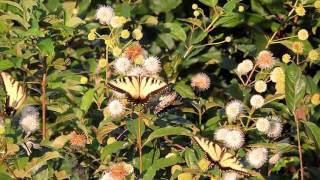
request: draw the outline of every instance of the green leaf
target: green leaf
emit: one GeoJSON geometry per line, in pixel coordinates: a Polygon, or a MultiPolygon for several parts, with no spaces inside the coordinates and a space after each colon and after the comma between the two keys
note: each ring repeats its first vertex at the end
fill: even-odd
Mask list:
{"type": "Polygon", "coordinates": [[[0,71],[1,71],[14,67],[14,63],[13,63],[9,60],[0,60],[0,71]]]}
{"type": "Polygon", "coordinates": [[[187,148],[186,149],[184,155],[187,166],[191,168],[196,169],[198,168],[197,161],[198,163],[198,160],[195,153],[193,149],[187,148]]]}
{"type": "Polygon", "coordinates": [[[162,41],[164,45],[166,45],[168,49],[172,49],[175,45],[174,40],[173,40],[171,35],[168,33],[163,33],[159,35],[159,39],[162,41]]]}
{"type": "Polygon", "coordinates": [[[227,2],[223,7],[223,8],[226,12],[230,12],[234,10],[236,7],[239,1],[240,0],[231,0],[227,1],[227,2]]]}
{"type": "Polygon", "coordinates": [[[170,156],[172,157],[165,158],[161,158],[155,161],[151,167],[148,167],[148,169],[143,178],[145,180],[153,180],[155,175],[158,170],[163,169],[170,166],[183,162],[183,159],[181,157],[177,156],[170,156]]]}
{"type": "Polygon", "coordinates": [[[151,2],[150,0],[150,4],[149,6],[154,12],[158,14],[158,13],[163,12],[167,12],[171,11],[171,10],[176,8],[178,5],[182,3],[182,0],[152,0],[151,2]]]}
{"type": "Polygon", "coordinates": [[[82,98],[81,104],[80,107],[85,113],[87,112],[94,100],[95,89],[89,89],[84,95],[82,98]]]}
{"type": "Polygon", "coordinates": [[[116,14],[116,15],[121,16],[127,17],[127,18],[131,16],[131,7],[129,3],[125,2],[123,3],[117,4],[114,9],[116,14]]]}
{"type": "MultiPolygon", "coordinates": [[[[47,38],[42,40],[37,44],[37,45],[40,50],[42,55],[44,56],[48,56],[52,58],[53,57],[55,53],[54,48],[54,43],[51,38],[47,38]]],[[[48,64],[50,64],[49,62],[48,64]]]]}
{"type": "Polygon", "coordinates": [[[52,152],[49,152],[45,153],[42,157],[38,158],[33,158],[31,162],[28,163],[25,170],[27,173],[32,171],[33,169],[42,167],[47,161],[55,158],[61,158],[61,155],[56,151],[52,152]]]}
{"type": "Polygon", "coordinates": [[[187,85],[185,81],[181,81],[177,83],[176,84],[174,88],[182,97],[185,97],[193,99],[196,97],[194,93],[192,88],[188,85],[187,85]]]}
{"type": "Polygon", "coordinates": [[[101,152],[101,159],[103,160],[106,156],[107,155],[118,152],[122,149],[126,148],[126,147],[130,144],[124,141],[118,141],[116,142],[115,142],[104,147],[101,152]]]}
{"type": "Polygon", "coordinates": [[[198,29],[197,28],[194,32],[194,34],[192,36],[191,42],[192,44],[196,44],[200,42],[206,37],[207,37],[208,33],[202,30],[198,29]]]}
{"type": "MultiPolygon", "coordinates": [[[[129,120],[127,123],[127,127],[129,131],[134,137],[134,138],[138,139],[137,138],[139,134],[139,130],[138,128],[139,124],[139,120],[137,119],[133,119],[135,120],[129,120]]],[[[141,130],[140,135],[142,136],[145,130],[145,126],[144,121],[141,120],[140,129],[141,130]]]]}
{"type": "Polygon", "coordinates": [[[301,70],[300,69],[296,64],[292,63],[286,68],[285,73],[285,95],[286,103],[290,111],[291,111],[293,114],[299,103],[303,98],[305,94],[306,88],[306,83],[305,78],[302,74],[301,70]]]}
{"type": "Polygon", "coordinates": [[[316,146],[317,151],[319,152],[320,150],[320,127],[315,124],[312,122],[301,121],[305,126],[306,131],[308,135],[314,142],[316,146]]]}
{"type": "Polygon", "coordinates": [[[0,179],[3,180],[12,180],[12,178],[7,174],[3,172],[0,172],[0,179]]]}
{"type": "Polygon", "coordinates": [[[218,0],[199,0],[200,2],[206,5],[211,7],[215,7],[218,2],[218,0]]]}
{"type": "Polygon", "coordinates": [[[183,135],[190,136],[192,135],[190,131],[187,129],[180,127],[164,127],[166,128],[161,128],[156,130],[150,134],[148,138],[144,144],[146,144],[151,141],[157,138],[165,136],[174,135],[183,135]]]}
{"type": "Polygon", "coordinates": [[[15,14],[6,14],[8,15],[4,15],[0,16],[0,21],[11,20],[17,21],[19,23],[27,30],[30,26],[31,25],[20,16],[15,14]]]}
{"type": "Polygon", "coordinates": [[[182,28],[180,23],[175,22],[173,23],[169,22],[164,24],[165,27],[170,29],[170,33],[174,38],[179,39],[183,41],[185,41],[187,36],[186,35],[186,34],[183,28],[182,28]]]}

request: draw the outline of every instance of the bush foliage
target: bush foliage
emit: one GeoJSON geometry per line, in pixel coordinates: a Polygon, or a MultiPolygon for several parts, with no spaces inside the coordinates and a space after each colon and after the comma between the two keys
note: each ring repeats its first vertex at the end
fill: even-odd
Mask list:
{"type": "Polygon", "coordinates": [[[2,76],[0,86],[0,179],[116,179],[177,179],[181,180],[204,179],[315,179],[319,178],[320,123],[319,52],[320,1],[316,0],[128,0],[108,0],[104,1],[76,0],[65,1],[57,0],[0,0],[0,71],[2,76]],[[128,95],[107,85],[119,78],[129,76],[154,78],[169,84],[168,91],[150,95],[150,102],[134,104],[128,101],[128,95]],[[228,153],[235,157],[227,163],[239,163],[248,173],[236,172],[229,164],[223,165],[221,159],[216,160],[211,157],[213,150],[197,145],[196,137],[204,137],[223,149],[222,156],[228,153]],[[26,99],[21,104],[9,100],[17,98],[15,88],[8,89],[4,75],[9,76],[26,89],[26,99]],[[161,106],[176,106],[168,111],[158,113],[157,108],[161,106]],[[9,114],[8,105],[12,105],[15,110],[9,114]],[[178,97],[169,99],[171,92],[178,97]]]}

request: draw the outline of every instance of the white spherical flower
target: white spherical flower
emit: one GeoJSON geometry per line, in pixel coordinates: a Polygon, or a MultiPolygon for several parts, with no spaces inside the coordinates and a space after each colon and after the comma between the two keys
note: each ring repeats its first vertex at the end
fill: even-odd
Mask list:
{"type": "Polygon", "coordinates": [[[267,90],[267,86],[266,82],[262,80],[259,80],[255,82],[254,87],[257,92],[262,93],[266,91],[267,90]]]}
{"type": "Polygon", "coordinates": [[[266,118],[258,118],[257,123],[256,121],[256,126],[257,130],[263,133],[265,133],[269,131],[271,125],[268,119],[266,118]]]}
{"type": "Polygon", "coordinates": [[[31,105],[29,105],[25,106],[22,110],[21,115],[23,117],[30,115],[35,116],[39,116],[39,113],[37,108],[31,105]]]}
{"type": "Polygon", "coordinates": [[[132,67],[132,65],[129,59],[125,57],[121,57],[117,59],[116,58],[114,65],[115,70],[119,73],[122,74],[126,74],[132,67]]]}
{"type": "Polygon", "coordinates": [[[246,158],[247,162],[253,167],[255,168],[259,168],[263,166],[263,165],[267,160],[268,156],[268,152],[266,148],[254,148],[247,153],[246,158]]]}
{"type": "Polygon", "coordinates": [[[232,101],[226,105],[226,114],[229,120],[235,120],[240,113],[242,112],[243,106],[242,102],[238,100],[234,100],[232,101]]]}
{"type": "Polygon", "coordinates": [[[228,171],[230,172],[224,172],[222,175],[222,180],[238,180],[239,179],[239,175],[237,173],[233,171],[228,171]]]}
{"type": "Polygon", "coordinates": [[[273,155],[269,160],[269,164],[275,164],[280,160],[281,156],[281,154],[279,153],[277,153],[273,155]]]}
{"type": "Polygon", "coordinates": [[[271,138],[278,138],[281,134],[283,126],[279,117],[277,116],[272,116],[268,117],[268,118],[271,123],[270,125],[271,125],[269,130],[267,136],[271,138]]]}
{"type": "Polygon", "coordinates": [[[112,173],[105,173],[101,178],[100,180],[114,180],[114,179],[111,174],[112,173]]]}
{"type": "Polygon", "coordinates": [[[113,116],[117,116],[123,113],[125,107],[124,106],[119,100],[112,100],[108,105],[108,109],[112,117],[113,116]]]}
{"type": "Polygon", "coordinates": [[[156,74],[160,72],[161,70],[161,66],[159,58],[154,56],[151,56],[146,59],[145,60],[143,65],[146,70],[151,74],[156,74]]]}
{"type": "Polygon", "coordinates": [[[22,117],[20,120],[20,126],[22,127],[23,131],[30,133],[32,133],[38,130],[39,128],[39,119],[38,115],[29,115],[22,117]]]}
{"type": "Polygon", "coordinates": [[[263,97],[260,95],[253,95],[250,100],[250,102],[251,106],[257,109],[262,107],[263,106],[265,101],[263,97]]]}
{"type": "Polygon", "coordinates": [[[113,7],[112,9],[110,6],[105,6],[103,5],[99,7],[96,12],[96,19],[98,19],[100,23],[104,25],[109,24],[111,20],[114,15],[113,7]]]}
{"type": "Polygon", "coordinates": [[[144,68],[140,66],[137,66],[133,68],[132,67],[131,71],[128,72],[128,75],[131,76],[147,76],[148,74],[148,73],[144,68]]]}
{"type": "Polygon", "coordinates": [[[245,75],[249,73],[253,68],[253,63],[252,61],[247,59],[247,60],[242,61],[240,64],[239,63],[236,69],[236,73],[241,76],[241,75],[245,75]]]}
{"type": "Polygon", "coordinates": [[[226,147],[233,149],[238,149],[242,147],[244,143],[244,135],[242,131],[238,130],[233,130],[229,131],[224,139],[224,143],[226,147]]]}
{"type": "Polygon", "coordinates": [[[214,138],[219,141],[224,141],[226,137],[230,130],[226,128],[220,128],[217,130],[216,131],[214,135],[214,138]]]}

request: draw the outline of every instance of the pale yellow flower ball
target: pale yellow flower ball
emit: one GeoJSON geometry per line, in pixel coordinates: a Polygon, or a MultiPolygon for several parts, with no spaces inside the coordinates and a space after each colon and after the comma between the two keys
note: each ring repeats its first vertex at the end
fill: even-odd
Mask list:
{"type": "Polygon", "coordinates": [[[310,52],[309,50],[308,57],[311,61],[313,61],[320,59],[319,58],[319,52],[318,54],[317,50],[311,50],[310,52]]]}
{"type": "Polygon", "coordinates": [[[132,33],[132,37],[136,40],[138,40],[142,39],[143,35],[143,34],[140,28],[135,28],[137,29],[134,29],[132,33]]]}
{"type": "Polygon", "coordinates": [[[302,4],[301,4],[295,8],[295,11],[298,16],[305,16],[306,12],[306,11],[302,4]]]}
{"type": "Polygon", "coordinates": [[[114,137],[109,137],[107,140],[107,145],[113,144],[113,143],[117,142],[116,138],[114,137]]]}
{"type": "Polygon", "coordinates": [[[299,41],[295,41],[294,43],[293,41],[292,48],[293,52],[297,54],[303,54],[304,47],[303,43],[299,41]]]}
{"type": "Polygon", "coordinates": [[[88,80],[88,78],[84,76],[81,76],[80,81],[81,84],[87,84],[88,80]]]}
{"type": "Polygon", "coordinates": [[[157,25],[158,23],[158,17],[152,16],[150,16],[146,19],[145,23],[149,25],[157,25]]]}
{"type": "Polygon", "coordinates": [[[124,24],[125,22],[126,24],[126,19],[124,17],[120,16],[116,16],[112,17],[112,18],[110,22],[110,25],[114,28],[119,28],[123,26],[124,24]]]}
{"type": "Polygon", "coordinates": [[[238,7],[238,11],[240,12],[244,12],[245,11],[245,7],[241,5],[238,7]]]}
{"type": "Polygon", "coordinates": [[[192,9],[195,10],[199,7],[198,6],[197,4],[192,4],[192,9]]]}
{"type": "Polygon", "coordinates": [[[88,35],[88,40],[91,40],[89,41],[95,40],[97,36],[96,37],[95,31],[92,31],[92,29],[88,35]]]}
{"type": "Polygon", "coordinates": [[[320,0],[318,0],[314,2],[314,6],[316,9],[320,9],[320,0]]]}
{"type": "Polygon", "coordinates": [[[266,91],[267,90],[267,86],[266,82],[262,80],[259,80],[255,82],[254,87],[257,92],[262,93],[266,91]]]}
{"type": "Polygon", "coordinates": [[[99,59],[99,62],[98,63],[100,68],[104,68],[107,64],[107,60],[103,58],[99,59]]]}
{"type": "Polygon", "coordinates": [[[284,82],[285,76],[284,72],[281,67],[276,67],[276,69],[275,67],[271,73],[270,77],[271,81],[276,83],[277,82],[284,82]]]}
{"type": "Polygon", "coordinates": [[[130,34],[131,33],[127,30],[122,30],[120,35],[121,37],[121,38],[125,39],[129,38],[130,34]]]}
{"type": "Polygon", "coordinates": [[[118,57],[121,55],[122,51],[119,47],[116,47],[112,49],[112,52],[113,56],[118,57]]]}
{"type": "Polygon", "coordinates": [[[186,173],[182,173],[178,175],[178,180],[192,180],[193,178],[192,174],[188,172],[184,172],[186,173]]]}
{"type": "Polygon", "coordinates": [[[179,165],[175,165],[171,167],[171,174],[173,174],[177,171],[182,171],[182,167],[179,165]]]}
{"type": "Polygon", "coordinates": [[[298,38],[301,40],[307,40],[309,36],[309,34],[307,30],[306,29],[302,29],[298,31],[298,38]]]}
{"type": "Polygon", "coordinates": [[[291,56],[290,55],[286,53],[286,55],[285,53],[282,57],[282,61],[287,64],[288,63],[291,61],[291,56]]]}
{"type": "Polygon", "coordinates": [[[320,104],[320,93],[316,93],[312,95],[311,99],[311,103],[316,106],[320,104]]]}
{"type": "Polygon", "coordinates": [[[200,13],[198,10],[195,10],[193,13],[194,16],[197,17],[201,14],[200,13]]]}
{"type": "Polygon", "coordinates": [[[231,42],[232,41],[232,37],[231,36],[227,36],[226,38],[225,36],[225,42],[231,42]]]}

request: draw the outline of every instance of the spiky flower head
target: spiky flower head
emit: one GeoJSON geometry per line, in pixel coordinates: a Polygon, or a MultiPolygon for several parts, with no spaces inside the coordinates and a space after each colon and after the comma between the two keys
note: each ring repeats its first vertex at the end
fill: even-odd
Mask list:
{"type": "Polygon", "coordinates": [[[79,149],[85,147],[85,146],[87,142],[87,138],[85,134],[79,134],[74,131],[71,134],[70,143],[72,148],[77,149],[79,149]]]}
{"type": "Polygon", "coordinates": [[[285,75],[283,69],[281,67],[277,67],[273,69],[270,75],[270,77],[271,81],[276,83],[279,82],[284,82],[285,80],[285,75]]]}
{"type": "Polygon", "coordinates": [[[123,74],[127,74],[132,67],[132,65],[129,59],[125,57],[119,57],[121,58],[117,58],[114,63],[114,67],[117,73],[123,74]]]}
{"type": "Polygon", "coordinates": [[[139,43],[135,43],[131,45],[127,48],[126,47],[125,53],[128,58],[134,62],[136,58],[140,56],[141,55],[142,55],[143,50],[140,44],[139,43]]]}
{"type": "Polygon", "coordinates": [[[112,165],[111,166],[109,170],[111,176],[116,180],[121,180],[125,179],[126,176],[130,175],[133,171],[134,170],[132,165],[124,162],[120,162],[112,165]]]}
{"type": "Polygon", "coordinates": [[[25,106],[22,110],[21,115],[23,117],[31,115],[32,116],[39,116],[39,113],[37,108],[31,105],[29,105],[25,106]]]}
{"type": "Polygon", "coordinates": [[[238,180],[239,178],[239,174],[237,174],[237,173],[233,171],[228,171],[230,172],[224,172],[222,175],[222,180],[238,180]]]}
{"type": "Polygon", "coordinates": [[[263,97],[261,95],[255,94],[257,95],[253,95],[250,100],[250,102],[251,106],[257,109],[262,107],[263,106],[265,101],[263,97]]]}
{"type": "Polygon", "coordinates": [[[226,105],[226,107],[225,111],[227,116],[229,120],[235,120],[240,114],[242,112],[243,106],[242,102],[238,100],[234,100],[230,102],[226,105]]]}
{"type": "Polygon", "coordinates": [[[242,147],[245,141],[244,140],[244,133],[240,130],[230,130],[227,134],[225,138],[224,139],[224,145],[229,148],[234,149],[238,149],[242,147]]]}
{"type": "Polygon", "coordinates": [[[264,69],[269,69],[273,67],[275,63],[275,60],[272,53],[270,51],[264,50],[262,51],[258,54],[256,63],[259,68],[264,69]]]}
{"type": "Polygon", "coordinates": [[[159,58],[155,56],[151,56],[149,57],[144,60],[144,65],[143,63],[144,68],[148,71],[149,74],[158,74],[161,70],[161,64],[159,58]]]}
{"type": "Polygon", "coordinates": [[[267,133],[269,130],[271,125],[268,119],[266,118],[258,118],[257,123],[256,121],[256,126],[257,130],[263,133],[267,133]]]}
{"type": "Polygon", "coordinates": [[[131,71],[128,72],[128,75],[131,76],[145,76],[149,74],[144,67],[140,66],[136,66],[132,68],[131,71]]]}
{"type": "Polygon", "coordinates": [[[280,137],[282,130],[283,124],[282,126],[281,119],[277,116],[269,116],[268,119],[270,122],[270,128],[267,134],[268,137],[272,138],[276,138],[280,137]]]}
{"type": "Polygon", "coordinates": [[[248,74],[253,68],[253,62],[251,60],[247,59],[238,64],[236,70],[235,70],[237,74],[241,76],[244,75],[248,74]]]}
{"type": "Polygon", "coordinates": [[[225,137],[226,137],[230,130],[226,128],[220,128],[216,130],[214,134],[214,139],[220,141],[224,141],[225,137]]]}
{"type": "Polygon", "coordinates": [[[200,73],[196,74],[196,75],[192,77],[191,82],[191,86],[196,89],[200,91],[204,91],[209,89],[211,83],[210,79],[208,75],[204,73],[200,73]]]}
{"type": "Polygon", "coordinates": [[[20,126],[22,127],[23,131],[27,132],[28,133],[32,133],[38,130],[40,126],[39,120],[39,116],[37,115],[31,114],[29,115],[28,115],[21,117],[20,122],[20,126]]]}
{"type": "Polygon", "coordinates": [[[111,116],[117,116],[121,115],[124,111],[124,107],[125,108],[123,104],[118,100],[111,100],[113,101],[109,102],[108,107],[109,113],[110,111],[111,116]]]}
{"type": "Polygon", "coordinates": [[[297,33],[299,39],[302,40],[307,40],[309,36],[309,34],[307,30],[306,29],[302,29],[298,31],[298,35],[297,33]]]}
{"type": "Polygon", "coordinates": [[[113,7],[112,9],[110,6],[105,6],[103,5],[99,7],[96,12],[96,19],[98,19],[101,24],[105,25],[109,24],[111,20],[114,15],[113,7]]]}
{"type": "Polygon", "coordinates": [[[246,159],[247,161],[250,165],[251,166],[255,168],[259,168],[263,166],[263,164],[267,161],[268,155],[268,150],[265,148],[255,148],[247,152],[246,159]]]}

